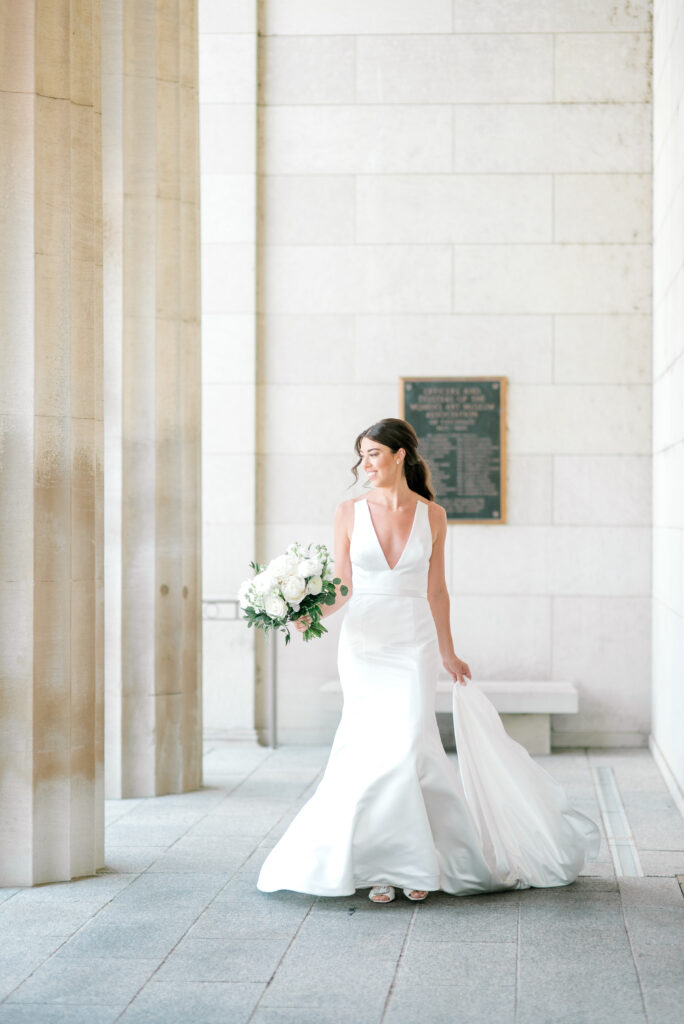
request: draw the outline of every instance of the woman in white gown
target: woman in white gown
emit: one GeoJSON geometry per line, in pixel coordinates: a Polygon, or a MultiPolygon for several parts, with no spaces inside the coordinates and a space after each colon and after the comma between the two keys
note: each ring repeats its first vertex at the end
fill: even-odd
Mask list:
{"type": "Polygon", "coordinates": [[[390,902],[399,886],[410,900],[423,900],[432,889],[460,895],[505,889],[569,884],[598,850],[599,832],[593,822],[570,807],[561,787],[505,734],[496,711],[470,678],[469,666],[454,653],[449,621],[449,600],[444,571],[446,512],[433,502],[428,469],[418,454],[416,434],[406,421],[385,418],[364,431],[355,441],[359,461],[373,489],[373,496],[341,503],[335,518],[335,572],[350,589],[323,613],[330,614],[349,602],[340,634],[338,664],[345,705],[323,778],[316,791],[265,860],[256,885],[264,892],[287,889],[325,896],[344,896],[366,887],[373,902],[390,902]],[[435,688],[441,665],[454,679],[454,715],[460,775],[443,750],[434,712],[435,688]]]}

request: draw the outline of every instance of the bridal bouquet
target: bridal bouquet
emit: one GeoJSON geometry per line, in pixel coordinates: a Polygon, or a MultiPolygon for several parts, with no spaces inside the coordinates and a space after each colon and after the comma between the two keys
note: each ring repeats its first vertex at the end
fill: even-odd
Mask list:
{"type": "MultiPolygon", "coordinates": [[[[271,628],[285,633],[285,644],[289,643],[291,638],[288,623],[309,615],[311,623],[303,634],[304,641],[323,636],[327,631],[321,621],[322,606],[334,604],[340,579],[334,577],[332,557],[324,545],[301,545],[293,542],[285,553],[275,558],[267,565],[250,562],[255,575],[241,583],[239,598],[248,626],[263,629],[266,633],[271,628]]],[[[346,596],[348,588],[341,585],[340,592],[346,596]]]]}

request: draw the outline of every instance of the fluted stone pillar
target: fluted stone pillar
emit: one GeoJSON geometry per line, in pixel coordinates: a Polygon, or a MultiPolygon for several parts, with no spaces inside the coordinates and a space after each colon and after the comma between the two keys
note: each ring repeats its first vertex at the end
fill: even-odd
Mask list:
{"type": "Polygon", "coordinates": [[[193,790],[201,784],[200,413],[199,173],[197,71],[197,13],[194,0],[103,0],[103,121],[105,240],[105,494],[107,638],[106,642],[107,794],[114,797],[156,795],[193,790]]]}
{"type": "Polygon", "coordinates": [[[29,885],[91,874],[103,864],[103,760],[102,305],[100,39],[100,0],[25,0],[0,7],[0,384],[0,886],[29,885]]]}

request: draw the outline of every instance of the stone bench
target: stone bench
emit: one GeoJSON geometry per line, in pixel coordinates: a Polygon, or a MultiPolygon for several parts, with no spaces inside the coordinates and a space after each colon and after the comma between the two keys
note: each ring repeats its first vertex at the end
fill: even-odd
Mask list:
{"type": "MultiPolygon", "coordinates": [[[[575,686],[568,682],[534,681],[478,681],[478,685],[490,699],[501,716],[507,732],[532,754],[550,754],[551,714],[573,714],[578,712],[578,693],[575,686]]],[[[437,686],[435,708],[443,742],[447,750],[454,747],[453,727],[451,721],[453,684],[449,678],[440,677],[437,686]]],[[[335,679],[322,684],[321,691],[325,707],[331,710],[342,710],[342,695],[339,680],[335,679]]]]}

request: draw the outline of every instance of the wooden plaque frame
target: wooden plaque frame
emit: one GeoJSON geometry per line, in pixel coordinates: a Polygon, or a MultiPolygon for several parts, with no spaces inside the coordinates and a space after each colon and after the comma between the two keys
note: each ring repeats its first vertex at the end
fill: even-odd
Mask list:
{"type": "MultiPolygon", "coordinates": [[[[508,378],[495,376],[476,376],[472,377],[400,377],[399,382],[399,395],[400,415],[415,427],[411,420],[410,415],[406,415],[406,384],[444,384],[473,385],[485,382],[490,384],[497,383],[499,394],[498,429],[499,475],[498,507],[499,515],[470,518],[450,515],[447,506],[447,516],[449,524],[501,524],[506,522],[507,472],[506,445],[506,404],[508,378]]],[[[436,491],[436,500],[441,503],[445,501],[444,496],[440,499],[440,494],[436,491]]]]}

